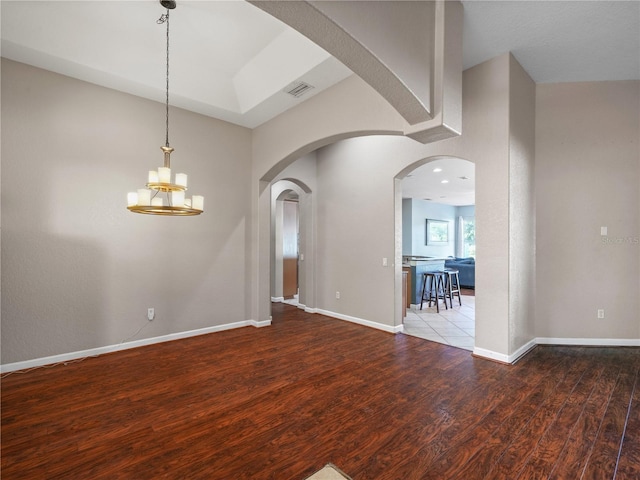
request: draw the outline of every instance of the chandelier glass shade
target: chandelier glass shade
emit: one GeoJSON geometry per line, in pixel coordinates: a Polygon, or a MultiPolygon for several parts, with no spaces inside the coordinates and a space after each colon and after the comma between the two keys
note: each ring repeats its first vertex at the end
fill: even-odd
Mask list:
{"type": "Polygon", "coordinates": [[[183,173],[176,173],[174,183],[171,180],[170,155],[174,148],[162,146],[165,157],[164,166],[149,172],[146,187],[128,194],[128,210],[137,213],[157,215],[169,215],[182,216],[197,215],[203,212],[204,197],[199,195],[193,195],[191,199],[184,196],[187,189],[187,175],[183,173]]]}
{"type": "Polygon", "coordinates": [[[169,9],[175,8],[175,2],[161,1],[162,5],[167,8],[167,12],[159,19],[157,23],[166,23],[166,139],[165,146],[160,147],[164,155],[164,164],[156,170],[148,171],[148,181],[144,187],[134,192],[129,192],[127,196],[127,207],[129,211],[142,214],[173,216],[191,216],[203,213],[204,197],[200,195],[194,195],[190,198],[186,198],[185,193],[187,189],[187,175],[183,173],[177,173],[173,182],[170,161],[170,155],[174,150],[169,144],[169,9]]]}

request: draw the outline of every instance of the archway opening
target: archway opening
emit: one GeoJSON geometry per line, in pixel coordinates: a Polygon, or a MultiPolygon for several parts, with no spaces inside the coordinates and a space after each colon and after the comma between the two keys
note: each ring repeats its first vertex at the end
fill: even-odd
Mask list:
{"type": "Polygon", "coordinates": [[[299,251],[299,196],[294,190],[284,190],[275,200],[275,209],[273,213],[274,236],[275,238],[272,246],[273,252],[272,256],[274,265],[271,285],[272,301],[279,301],[295,305],[298,304],[299,277],[298,273],[299,251]]]}
{"type": "Polygon", "coordinates": [[[292,178],[284,178],[271,183],[270,189],[271,199],[270,256],[270,288],[271,302],[283,302],[305,309],[308,304],[313,302],[313,240],[310,227],[312,223],[311,198],[311,190],[305,183],[298,179],[292,178]]]}
{"type": "Polygon", "coordinates": [[[400,135],[399,131],[363,128],[317,138],[279,157],[266,172],[257,178],[257,188],[253,191],[258,221],[255,234],[257,238],[255,263],[257,267],[252,282],[250,304],[249,308],[253,318],[258,318],[267,325],[271,320],[271,288],[274,270],[273,255],[274,230],[272,213],[274,209],[272,191],[273,186],[278,185],[284,180],[292,183],[291,189],[298,192],[300,213],[300,254],[305,260],[299,259],[299,280],[300,286],[299,307],[309,312],[316,312],[316,289],[315,270],[316,266],[314,229],[315,215],[315,202],[310,185],[314,185],[315,179],[314,175],[308,175],[304,165],[315,165],[317,149],[351,138],[387,135],[400,135]],[[307,179],[314,178],[310,183],[307,179]]]}
{"type": "Polygon", "coordinates": [[[403,333],[473,351],[475,336],[475,165],[467,160],[446,156],[423,159],[409,166],[397,178],[396,209],[397,221],[402,239],[397,246],[397,257],[402,259],[402,281],[401,304],[403,333]],[[439,277],[442,281],[442,286],[437,281],[439,277]]]}

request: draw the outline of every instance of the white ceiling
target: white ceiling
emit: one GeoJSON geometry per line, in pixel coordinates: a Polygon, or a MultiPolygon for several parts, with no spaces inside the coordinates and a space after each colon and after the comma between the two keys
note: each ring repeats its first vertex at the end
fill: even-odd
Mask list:
{"type": "MultiPolygon", "coordinates": [[[[255,127],[352,74],[344,65],[301,35],[267,14],[242,0],[222,1],[178,0],[178,6],[171,14],[171,104],[251,128],[255,127]],[[300,79],[316,87],[299,99],[282,92],[288,85],[300,79]]],[[[640,0],[618,1],[544,1],[540,0],[502,1],[464,0],[464,68],[468,68],[510,50],[537,83],[640,79],[640,0]]],[[[125,1],[1,1],[2,56],[118,90],[163,102],[165,83],[165,26],[155,22],[165,10],[155,0],[125,1]]],[[[430,197],[441,197],[441,191],[430,191],[430,197]]]]}
{"type": "Polygon", "coordinates": [[[402,181],[402,197],[430,201],[436,203],[458,206],[475,205],[475,165],[470,161],[452,158],[443,158],[431,162],[415,169],[402,181]]]}
{"type": "MultiPolygon", "coordinates": [[[[252,128],[350,75],[350,71],[327,53],[276,19],[242,0],[224,1],[179,0],[171,18],[171,104],[252,128]],[[316,87],[303,97],[298,99],[281,92],[288,84],[301,79],[316,87]]],[[[156,0],[122,1],[1,1],[2,56],[158,101],[164,101],[165,26],[155,24],[164,10],[156,0]]],[[[499,1],[465,0],[464,67],[468,68],[510,50],[536,82],[640,79],[640,0],[622,1],[499,1]]]]}
{"type": "Polygon", "coordinates": [[[518,1],[499,1],[468,0],[463,1],[465,12],[464,35],[464,67],[468,68],[510,50],[536,83],[620,80],[640,79],[640,0],[617,1],[611,0],[598,1],[554,0],[518,1]]]}
{"type": "MultiPolygon", "coordinates": [[[[244,1],[208,1],[178,0],[178,7],[170,12],[170,104],[251,128],[255,127],[352,74],[348,69],[322,49],[278,20],[244,1]],[[302,80],[316,87],[300,99],[282,92],[291,82],[302,80]]],[[[125,1],[3,1],[1,5],[2,56],[118,90],[163,102],[165,86],[166,25],[155,23],[166,10],[155,0],[125,1]]]]}

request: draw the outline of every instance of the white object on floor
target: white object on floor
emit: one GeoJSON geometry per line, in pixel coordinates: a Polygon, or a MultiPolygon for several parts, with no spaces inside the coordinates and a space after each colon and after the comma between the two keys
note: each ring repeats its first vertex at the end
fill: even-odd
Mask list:
{"type": "Polygon", "coordinates": [[[306,480],[351,480],[346,475],[341,472],[335,466],[331,464],[327,464],[327,465],[306,480]]]}
{"type": "Polygon", "coordinates": [[[290,299],[283,299],[282,302],[290,305],[297,306],[299,305],[298,298],[298,294],[296,294],[290,299]]]}

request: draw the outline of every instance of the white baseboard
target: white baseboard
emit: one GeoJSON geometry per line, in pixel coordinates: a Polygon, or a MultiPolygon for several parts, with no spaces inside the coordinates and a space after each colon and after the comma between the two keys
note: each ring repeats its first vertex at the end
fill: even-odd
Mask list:
{"type": "Polygon", "coordinates": [[[513,364],[525,355],[534,348],[535,348],[537,344],[536,338],[528,342],[517,350],[512,354],[508,356],[508,363],[513,364]]]}
{"type": "MultiPolygon", "coordinates": [[[[309,307],[303,304],[299,303],[297,305],[298,308],[303,310],[307,313],[318,313],[317,309],[309,307]]],[[[284,297],[271,297],[271,301],[274,303],[285,303],[285,301],[284,297]]]]}
{"type": "MultiPolygon", "coordinates": [[[[7,364],[0,365],[0,373],[5,373],[75,360],[138,347],[201,335],[248,326],[253,326],[258,328],[270,326],[272,322],[271,316],[268,320],[261,321],[249,320],[160,336],[113,345],[62,354],[7,364]]],[[[607,339],[585,338],[562,338],[536,337],[510,355],[500,353],[477,347],[473,351],[474,355],[503,363],[512,364],[521,358],[537,345],[599,346],[640,346],[640,339],[607,339]]],[[[391,326],[325,310],[302,306],[305,312],[322,314],[327,316],[391,333],[404,333],[403,325],[391,326]]]]}
{"type": "Polygon", "coordinates": [[[259,321],[251,320],[248,321],[249,325],[252,326],[259,328],[270,326],[272,322],[272,317],[270,316],[268,320],[259,321]]]}
{"type": "Polygon", "coordinates": [[[402,325],[398,326],[392,326],[371,321],[363,319],[329,311],[320,309],[316,309],[316,313],[317,313],[353,323],[373,328],[387,332],[392,333],[399,333],[403,329],[402,325]]]}
{"type": "Polygon", "coordinates": [[[640,339],[611,339],[589,338],[563,338],[541,337],[535,338],[536,344],[545,345],[557,345],[580,346],[640,346],[640,339]]]}
{"type": "Polygon", "coordinates": [[[249,320],[176,333],[112,345],[79,351],[45,357],[24,361],[0,365],[0,373],[4,373],[71,361],[81,359],[143,346],[186,338],[227,330],[249,326],[262,327],[271,325],[271,317],[269,320],[259,321],[249,320]]]}
{"type": "Polygon", "coordinates": [[[480,357],[491,360],[496,361],[503,363],[511,363],[508,361],[509,357],[508,355],[477,347],[474,347],[473,352],[474,355],[480,357]]]}
{"type": "Polygon", "coordinates": [[[503,363],[509,364],[513,364],[516,362],[534,348],[537,344],[535,339],[530,341],[521,347],[512,354],[507,355],[485,349],[474,347],[473,354],[476,356],[503,363]]]}
{"type": "Polygon", "coordinates": [[[538,337],[533,339],[510,355],[506,355],[477,347],[473,350],[474,355],[492,360],[510,364],[514,363],[525,355],[537,345],[547,345],[558,346],[562,345],[573,346],[586,346],[603,347],[610,346],[614,347],[627,346],[640,346],[640,339],[612,339],[590,338],[560,338],[538,337]]]}

